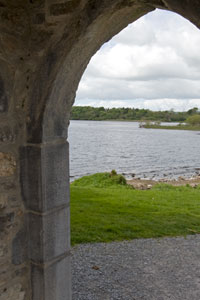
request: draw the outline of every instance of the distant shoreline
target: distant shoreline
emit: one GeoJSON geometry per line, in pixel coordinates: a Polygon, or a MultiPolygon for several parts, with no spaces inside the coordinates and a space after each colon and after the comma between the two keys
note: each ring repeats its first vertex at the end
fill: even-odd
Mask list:
{"type": "Polygon", "coordinates": [[[170,126],[164,125],[156,125],[150,124],[152,125],[140,125],[140,128],[153,129],[159,129],[176,130],[185,130],[196,131],[200,131],[200,126],[197,126],[183,125],[170,126]]]}
{"type": "Polygon", "coordinates": [[[73,106],[71,112],[70,120],[85,120],[108,121],[112,120],[115,121],[140,121],[171,122],[185,122],[189,118],[195,115],[200,115],[200,110],[196,107],[192,108],[187,111],[183,111],[179,112],[171,110],[161,111],[154,111],[147,109],[142,109],[126,107],[116,108],[95,107],[89,106],[73,106]]]}
{"type": "MultiPolygon", "coordinates": [[[[196,131],[200,131],[200,126],[181,125],[156,125],[152,124],[146,125],[147,124],[143,124],[139,126],[140,128],[151,129],[157,129],[174,130],[183,130],[196,131]]],[[[141,123],[141,120],[126,120],[118,119],[112,120],[114,119],[102,120],[84,120],[80,119],[80,120],[71,119],[70,121],[89,121],[106,122],[118,122],[141,123]]],[[[162,123],[167,123],[171,124],[176,123],[178,122],[170,121],[166,122],[166,121],[162,123]]]]}
{"type": "MultiPolygon", "coordinates": [[[[118,119],[109,119],[103,120],[105,119],[100,120],[96,120],[84,119],[70,119],[70,121],[88,121],[103,122],[127,122],[140,123],[143,121],[139,120],[134,120],[118,119]]],[[[170,123],[168,124],[179,123],[176,121],[162,121],[162,123],[170,123]]],[[[173,127],[171,124],[170,127],[172,126],[173,127]]]]}
{"type": "MultiPolygon", "coordinates": [[[[133,120],[117,119],[111,119],[103,120],[105,119],[99,120],[81,119],[70,119],[70,121],[95,121],[99,122],[100,120],[100,122],[104,121],[108,122],[106,121],[113,122],[138,122],[138,123],[142,121],[140,120],[133,120]]],[[[175,122],[168,122],[171,123],[177,123],[175,122]]]]}

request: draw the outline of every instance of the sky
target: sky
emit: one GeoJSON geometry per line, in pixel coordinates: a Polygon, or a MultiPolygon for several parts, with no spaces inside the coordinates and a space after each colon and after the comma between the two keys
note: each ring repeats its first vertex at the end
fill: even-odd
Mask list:
{"type": "Polygon", "coordinates": [[[161,10],[157,10],[148,14],[131,24],[108,42],[104,44],[101,48],[92,58],[83,76],[78,89],[75,104],[83,106],[87,105],[97,107],[103,106],[108,108],[115,107],[125,107],[144,108],[154,110],[165,110],[184,111],[197,106],[200,110],[200,31],[190,22],[177,14],[161,10]]]}

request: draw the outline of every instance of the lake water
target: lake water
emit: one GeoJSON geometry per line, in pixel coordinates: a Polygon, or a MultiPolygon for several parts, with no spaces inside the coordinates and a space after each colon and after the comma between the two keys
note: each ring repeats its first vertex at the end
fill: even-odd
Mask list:
{"type": "Polygon", "coordinates": [[[70,155],[70,169],[71,181],[82,176],[99,172],[111,171],[113,169],[129,178],[134,174],[138,177],[142,178],[157,179],[166,177],[169,178],[177,178],[180,176],[190,177],[200,173],[200,132],[190,131],[148,129],[140,128],[138,122],[121,122],[99,121],[71,121],[69,131],[70,155]]]}

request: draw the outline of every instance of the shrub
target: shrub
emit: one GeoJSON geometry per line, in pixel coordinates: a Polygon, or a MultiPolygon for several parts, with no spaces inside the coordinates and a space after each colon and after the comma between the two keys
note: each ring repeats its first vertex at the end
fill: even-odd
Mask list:
{"type": "Polygon", "coordinates": [[[117,174],[116,170],[112,170],[110,174],[111,177],[114,176],[118,175],[117,174]]]}
{"type": "Polygon", "coordinates": [[[77,186],[88,187],[88,186],[93,187],[98,187],[102,188],[107,187],[117,187],[122,185],[125,186],[129,187],[129,185],[127,185],[126,180],[122,175],[116,174],[118,173],[114,170],[113,169],[111,173],[104,172],[106,173],[98,173],[80,178],[74,181],[71,185],[73,186],[77,186]]]}
{"type": "Polygon", "coordinates": [[[127,183],[126,182],[126,178],[125,180],[124,176],[120,175],[116,174],[118,175],[112,176],[112,179],[113,183],[119,184],[122,185],[126,185],[127,183]]]}
{"type": "Polygon", "coordinates": [[[196,126],[200,126],[200,115],[194,115],[189,117],[188,117],[186,121],[186,123],[190,124],[188,125],[196,126]]]}

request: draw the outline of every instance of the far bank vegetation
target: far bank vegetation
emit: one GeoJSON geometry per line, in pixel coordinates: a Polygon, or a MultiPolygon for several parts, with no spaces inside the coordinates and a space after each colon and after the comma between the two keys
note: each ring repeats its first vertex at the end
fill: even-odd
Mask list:
{"type": "Polygon", "coordinates": [[[192,115],[187,118],[184,123],[179,123],[179,124],[174,126],[168,125],[161,125],[161,122],[159,121],[141,121],[139,127],[142,128],[162,129],[166,129],[187,130],[195,130],[200,131],[200,114],[194,114],[196,115],[192,115]]]}
{"type": "Polygon", "coordinates": [[[153,121],[157,122],[156,125],[159,125],[159,122],[174,122],[183,123],[187,120],[192,121],[189,119],[195,115],[200,115],[197,107],[192,108],[185,112],[176,112],[172,110],[166,111],[152,111],[148,109],[128,108],[106,108],[102,107],[80,106],[73,106],[71,113],[71,120],[95,120],[99,121],[104,120],[132,121],[144,121],[148,122],[153,121]]]}

